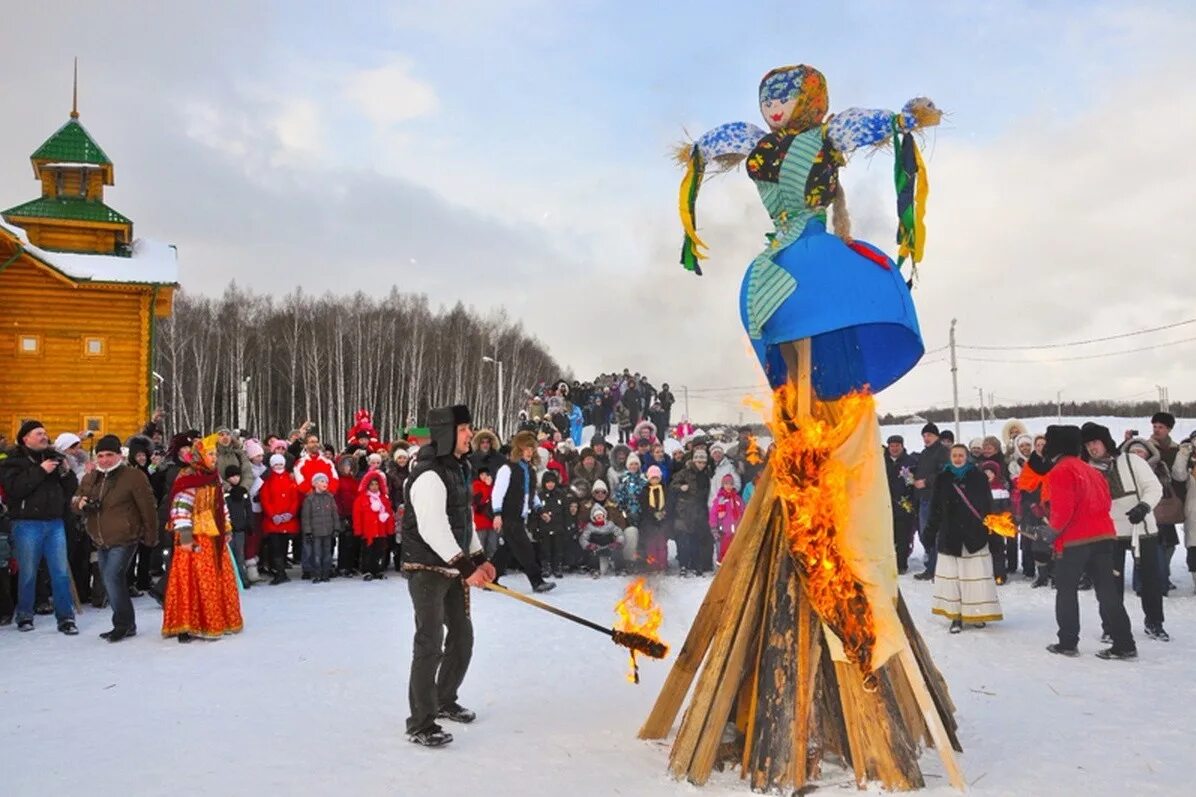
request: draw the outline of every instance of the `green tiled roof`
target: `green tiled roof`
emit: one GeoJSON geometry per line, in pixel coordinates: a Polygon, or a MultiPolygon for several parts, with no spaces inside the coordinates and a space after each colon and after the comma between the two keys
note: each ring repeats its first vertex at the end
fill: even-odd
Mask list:
{"type": "Polygon", "coordinates": [[[62,219],[123,224],[133,224],[130,220],[101,202],[82,198],[42,197],[3,211],[2,215],[7,216],[62,219]]]}
{"type": "Polygon", "coordinates": [[[104,165],[111,165],[108,157],[76,119],[71,119],[56,132],[30,157],[34,160],[43,160],[104,165]]]}

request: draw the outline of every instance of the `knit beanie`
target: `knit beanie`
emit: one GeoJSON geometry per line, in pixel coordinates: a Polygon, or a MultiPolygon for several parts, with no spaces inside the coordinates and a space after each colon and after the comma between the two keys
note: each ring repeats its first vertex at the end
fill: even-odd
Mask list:
{"type": "Polygon", "coordinates": [[[628,455],[625,465],[629,469],[633,462],[638,466],[642,465],[640,458],[636,453],[632,453],[628,455]]]}
{"type": "Polygon", "coordinates": [[[657,465],[653,465],[648,468],[646,475],[649,480],[653,478],[662,479],[663,475],[661,468],[657,465]]]}
{"type": "Polygon", "coordinates": [[[115,435],[108,434],[100,438],[96,444],[94,449],[94,453],[121,453],[121,440],[115,435]]]}
{"type": "Polygon", "coordinates": [[[240,476],[241,472],[240,467],[234,464],[226,467],[223,474],[224,479],[229,479],[234,476],[240,476]]]}
{"type": "Polygon", "coordinates": [[[935,436],[940,436],[940,433],[939,429],[935,423],[929,422],[922,427],[921,433],[924,435],[929,433],[935,436]]]}
{"type": "Polygon", "coordinates": [[[246,456],[251,460],[257,457],[264,456],[264,450],[260,442],[255,439],[247,439],[243,445],[246,456]]]}
{"type": "Polygon", "coordinates": [[[285,466],[286,462],[286,458],[280,454],[274,454],[270,457],[269,464],[271,468],[275,467],[279,465],[285,466]]]}
{"type": "Polygon", "coordinates": [[[312,482],[313,486],[321,482],[327,484],[329,481],[329,477],[324,473],[316,473],[312,478],[312,482]]]}
{"type": "Polygon", "coordinates": [[[590,491],[592,493],[600,490],[604,492],[609,492],[608,488],[605,482],[601,479],[596,479],[593,484],[590,491]]]}
{"type": "Polygon", "coordinates": [[[39,428],[44,428],[44,425],[38,420],[30,419],[21,424],[16,438],[19,445],[24,445],[24,438],[33,431],[39,428]]]}

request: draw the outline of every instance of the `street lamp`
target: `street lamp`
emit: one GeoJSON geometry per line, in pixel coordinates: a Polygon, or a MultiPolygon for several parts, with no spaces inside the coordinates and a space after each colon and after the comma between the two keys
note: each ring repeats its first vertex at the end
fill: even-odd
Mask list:
{"type": "Polygon", "coordinates": [[[493,357],[483,355],[483,362],[496,364],[497,368],[497,405],[498,411],[497,430],[500,441],[505,440],[504,407],[503,372],[503,362],[493,357]]]}

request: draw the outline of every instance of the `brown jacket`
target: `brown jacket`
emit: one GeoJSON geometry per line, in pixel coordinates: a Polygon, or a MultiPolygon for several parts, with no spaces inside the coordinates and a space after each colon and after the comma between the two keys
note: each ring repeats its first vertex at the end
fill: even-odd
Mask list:
{"type": "Polygon", "coordinates": [[[84,518],[88,534],[98,547],[107,548],[139,542],[152,547],[157,541],[157,514],[152,489],[146,476],[137,468],[123,464],[106,474],[97,469],[85,475],[72,502],[72,507],[76,512],[80,512],[80,499],[86,497],[90,504],[99,504],[99,510],[80,514],[84,518]]]}

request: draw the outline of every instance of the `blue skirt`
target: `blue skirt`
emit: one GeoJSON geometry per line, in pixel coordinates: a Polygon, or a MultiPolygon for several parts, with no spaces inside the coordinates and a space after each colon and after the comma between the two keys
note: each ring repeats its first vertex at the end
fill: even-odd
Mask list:
{"type": "MultiPolygon", "coordinates": [[[[818,398],[830,400],[867,387],[875,394],[886,388],[914,367],[925,351],[910,291],[896,265],[880,250],[861,241],[856,241],[887,262],[888,269],[849,248],[839,237],[827,233],[821,218],[809,221],[801,237],[775,255],[773,260],[797,281],[796,289],[763,326],[763,338],[750,340],[772,388],[785,384],[789,376],[779,345],[807,338],[812,338],[813,388],[818,398]]],[[[749,276],[745,274],[740,296],[741,318],[748,329],[746,300],[749,276]]]]}

